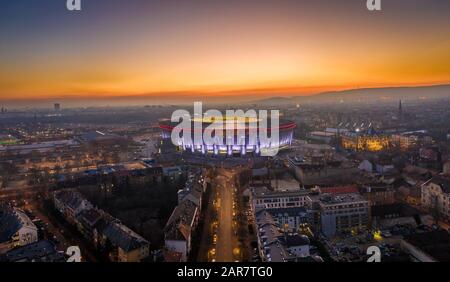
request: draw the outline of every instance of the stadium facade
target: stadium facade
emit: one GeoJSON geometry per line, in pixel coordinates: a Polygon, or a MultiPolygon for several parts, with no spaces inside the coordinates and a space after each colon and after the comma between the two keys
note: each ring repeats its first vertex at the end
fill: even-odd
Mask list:
{"type": "MultiPolygon", "coordinates": [[[[296,122],[285,120],[280,120],[278,125],[279,134],[278,143],[261,137],[261,131],[270,136],[272,129],[269,122],[267,128],[260,128],[260,120],[255,120],[251,122],[247,119],[241,122],[223,120],[226,122],[235,122],[234,133],[230,132],[226,124],[223,127],[223,143],[216,142],[217,145],[207,145],[203,140],[201,144],[194,144],[194,132],[199,128],[194,126],[194,120],[191,121],[192,125],[189,130],[184,130],[182,134],[191,134],[185,138],[180,138],[179,143],[175,144],[180,150],[207,155],[239,156],[250,155],[261,155],[261,151],[275,149],[280,150],[289,148],[292,142],[296,126],[296,122]],[[250,135],[251,131],[258,132],[256,140],[250,140],[250,135]],[[237,128],[245,129],[245,135],[239,135],[237,128]],[[234,136],[230,141],[229,135],[234,136]]],[[[159,125],[162,132],[162,138],[170,140],[173,131],[178,124],[174,123],[169,120],[162,120],[159,125]]],[[[197,124],[203,133],[212,124],[212,120],[203,120],[197,124]]]]}

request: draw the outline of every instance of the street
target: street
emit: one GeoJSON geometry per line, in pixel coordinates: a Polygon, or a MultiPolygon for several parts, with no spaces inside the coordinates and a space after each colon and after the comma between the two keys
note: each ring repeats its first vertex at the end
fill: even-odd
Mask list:
{"type": "Polygon", "coordinates": [[[237,227],[236,218],[235,183],[234,184],[235,176],[234,171],[228,170],[224,170],[219,173],[216,179],[217,186],[216,187],[217,195],[216,199],[218,223],[217,232],[214,236],[217,236],[212,240],[216,242],[216,261],[221,262],[232,262],[240,260],[240,250],[238,246],[238,241],[236,227],[237,227]]]}
{"type": "Polygon", "coordinates": [[[228,185],[221,185],[219,184],[217,189],[219,198],[218,200],[220,203],[220,208],[218,212],[218,218],[219,222],[217,236],[218,234],[217,245],[217,262],[229,262],[233,261],[233,233],[232,223],[233,213],[232,209],[233,201],[232,191],[228,185]]]}

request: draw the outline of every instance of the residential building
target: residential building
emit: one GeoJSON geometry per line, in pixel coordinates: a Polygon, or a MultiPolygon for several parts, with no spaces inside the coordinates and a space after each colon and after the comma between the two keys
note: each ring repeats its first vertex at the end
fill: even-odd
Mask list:
{"type": "Polygon", "coordinates": [[[368,201],[369,201],[370,206],[379,205],[383,205],[394,204],[396,200],[395,197],[395,189],[392,187],[388,185],[365,185],[359,189],[364,198],[368,201]]]}
{"type": "Polygon", "coordinates": [[[308,195],[308,191],[299,189],[292,191],[274,191],[270,190],[265,186],[261,186],[257,187],[252,187],[251,201],[253,210],[264,209],[287,208],[301,207],[305,207],[309,202],[308,195]]]}
{"type": "Polygon", "coordinates": [[[182,201],[173,211],[164,229],[165,239],[165,248],[169,251],[181,254],[181,261],[186,262],[191,250],[191,245],[192,235],[197,225],[199,213],[199,207],[193,202],[188,200],[186,201],[182,201]]]}
{"type": "Polygon", "coordinates": [[[363,198],[360,194],[354,193],[350,193],[348,194],[323,194],[319,200],[321,223],[321,232],[327,237],[333,237],[339,234],[354,231],[366,230],[369,225],[369,202],[363,198]]]}
{"type": "Polygon", "coordinates": [[[203,193],[205,190],[206,184],[202,176],[201,172],[199,173],[193,173],[189,175],[184,188],[178,191],[178,204],[185,200],[189,200],[196,204],[200,211],[202,204],[202,197],[203,193]]]}
{"type": "Polygon", "coordinates": [[[93,208],[92,204],[83,197],[76,189],[59,190],[54,193],[54,203],[56,208],[65,218],[70,223],[76,226],[86,239],[95,247],[108,252],[111,261],[124,262],[138,262],[144,260],[149,256],[150,243],[141,236],[104,211],[93,208]]]}
{"type": "Polygon", "coordinates": [[[257,233],[258,251],[263,262],[294,262],[302,258],[310,257],[310,244],[309,239],[305,236],[284,232],[270,213],[265,210],[261,210],[256,213],[255,222],[257,233]]]}
{"type": "Polygon", "coordinates": [[[105,217],[105,213],[103,211],[93,208],[92,209],[84,210],[77,216],[76,221],[78,230],[82,233],[84,237],[88,240],[96,247],[98,246],[99,232],[106,223],[105,217]]]}
{"type": "Polygon", "coordinates": [[[310,241],[308,237],[304,235],[294,234],[288,234],[284,236],[284,241],[287,248],[289,252],[295,255],[296,257],[301,258],[309,257],[310,255],[310,241]]]}
{"type": "Polygon", "coordinates": [[[393,227],[397,225],[402,225],[417,226],[423,223],[422,222],[419,210],[409,205],[402,203],[397,203],[393,204],[372,206],[371,208],[372,226],[380,229],[384,229],[393,227]]]}
{"type": "Polygon", "coordinates": [[[56,246],[50,241],[46,240],[43,240],[23,246],[15,248],[7,252],[4,256],[4,260],[7,262],[65,262],[66,259],[63,253],[56,250],[56,246]]]}
{"type": "Polygon", "coordinates": [[[101,244],[105,246],[111,246],[112,249],[109,256],[111,261],[124,262],[139,262],[145,259],[150,255],[149,251],[150,243],[141,236],[129,228],[118,221],[108,223],[101,233],[101,244]]]}
{"type": "Polygon", "coordinates": [[[442,218],[450,221],[450,175],[437,175],[432,178],[426,182],[422,186],[422,192],[421,203],[423,208],[430,212],[433,216],[442,218]]]}
{"type": "Polygon", "coordinates": [[[278,225],[285,231],[289,231],[294,232],[298,230],[303,224],[308,224],[312,222],[311,216],[306,208],[302,207],[294,207],[292,208],[283,208],[267,209],[266,211],[270,213],[273,217],[278,225]]]}
{"type": "Polygon", "coordinates": [[[256,221],[255,223],[257,228],[258,246],[259,254],[263,262],[286,262],[295,259],[295,255],[291,254],[287,249],[282,243],[281,238],[284,236],[281,230],[273,218],[271,214],[266,211],[262,210],[256,214],[256,221]]]}
{"type": "Polygon", "coordinates": [[[82,211],[92,209],[93,207],[91,203],[80,194],[77,190],[73,189],[68,189],[66,190],[62,190],[54,192],[54,203],[55,207],[70,223],[75,224],[76,218],[82,211]]]}
{"type": "Polygon", "coordinates": [[[38,232],[37,228],[31,220],[25,213],[25,212],[19,209],[10,207],[9,206],[5,206],[0,208],[0,253],[5,252],[15,247],[24,246],[38,241],[38,232]]]}

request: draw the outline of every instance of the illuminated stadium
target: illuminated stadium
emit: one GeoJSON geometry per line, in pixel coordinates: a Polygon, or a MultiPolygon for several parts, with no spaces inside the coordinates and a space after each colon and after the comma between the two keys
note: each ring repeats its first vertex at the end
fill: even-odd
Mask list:
{"type": "MultiPolygon", "coordinates": [[[[263,138],[257,133],[256,142],[250,142],[250,133],[252,130],[260,133],[267,134],[270,139],[271,133],[270,117],[268,121],[267,129],[259,128],[261,120],[257,119],[247,118],[239,120],[234,119],[221,118],[223,125],[223,145],[208,145],[203,142],[203,144],[195,145],[192,142],[180,140],[179,144],[175,144],[180,150],[207,155],[242,156],[247,154],[252,155],[261,155],[261,152],[277,148],[280,150],[287,148],[291,145],[296,124],[292,121],[284,120],[279,120],[279,139],[277,143],[263,138]],[[227,136],[227,128],[230,123],[234,123],[234,128],[245,128],[245,137],[238,134],[238,130],[234,129],[234,134],[228,130],[228,133],[235,137],[230,140],[227,136]],[[241,139],[240,143],[237,139],[241,139]],[[257,145],[251,145],[252,143],[257,145]]],[[[194,134],[196,130],[203,132],[217,119],[200,118],[191,120],[191,129],[184,131],[183,134],[191,134],[189,140],[194,140],[194,134]],[[194,123],[202,127],[195,130],[194,123]]],[[[162,138],[170,140],[172,132],[178,124],[174,123],[169,120],[161,120],[159,125],[162,131],[162,138]]]]}

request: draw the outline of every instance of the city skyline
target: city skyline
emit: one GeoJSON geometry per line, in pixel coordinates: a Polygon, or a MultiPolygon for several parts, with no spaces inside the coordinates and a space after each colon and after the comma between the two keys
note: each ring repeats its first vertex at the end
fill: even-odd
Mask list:
{"type": "Polygon", "coordinates": [[[286,96],[315,94],[320,92],[359,88],[410,86],[444,84],[450,83],[450,41],[447,36],[450,32],[449,4],[442,1],[385,1],[382,12],[371,12],[366,9],[365,1],[355,0],[336,3],[336,1],[282,1],[275,3],[268,1],[249,1],[245,3],[214,1],[116,1],[97,0],[84,3],[82,12],[65,11],[65,1],[16,1],[3,4],[0,14],[0,30],[4,39],[0,45],[0,101],[36,101],[48,99],[103,99],[135,97],[146,97],[160,100],[200,96],[219,97],[236,97],[245,93],[251,96],[286,96]]]}

